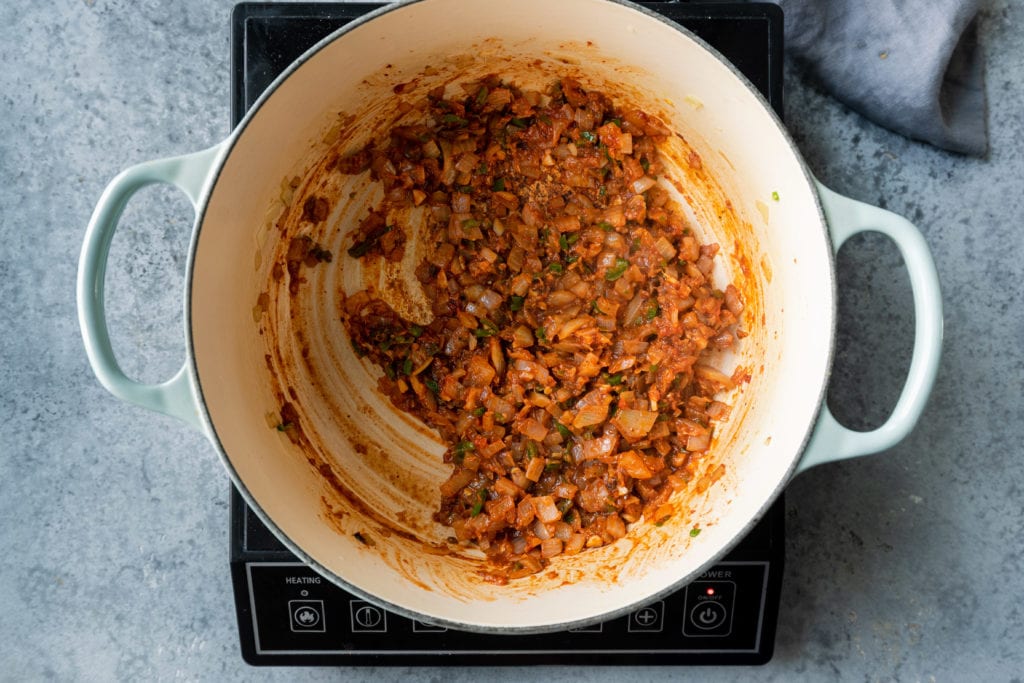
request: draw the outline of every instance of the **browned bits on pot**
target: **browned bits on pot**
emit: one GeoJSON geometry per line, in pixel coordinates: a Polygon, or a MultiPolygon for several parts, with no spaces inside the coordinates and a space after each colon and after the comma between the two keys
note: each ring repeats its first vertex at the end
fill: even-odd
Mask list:
{"type": "Polygon", "coordinates": [[[400,261],[404,255],[405,237],[404,232],[393,225],[386,223],[384,211],[370,211],[366,218],[362,220],[355,235],[353,246],[347,250],[349,255],[356,258],[374,254],[383,255],[388,261],[400,261]]]}
{"type": "MultiPolygon", "coordinates": [[[[291,239],[285,260],[289,277],[289,290],[292,295],[296,294],[303,279],[301,272],[302,267],[312,267],[321,262],[331,262],[333,258],[331,252],[325,249],[308,236],[303,235],[291,239]]],[[[274,279],[278,279],[276,273],[274,279]]]]}
{"type": "Polygon", "coordinates": [[[355,174],[363,172],[369,168],[372,157],[372,146],[367,146],[353,154],[343,158],[337,157],[328,166],[328,170],[335,170],[344,174],[355,174]]]}
{"type": "Polygon", "coordinates": [[[432,248],[415,272],[435,315],[428,326],[406,321],[368,289],[345,298],[342,317],[356,349],[384,370],[379,386],[397,407],[416,415],[442,435],[453,471],[442,487],[438,521],[451,526],[458,541],[475,543],[493,562],[486,578],[499,583],[538,572],[555,557],[613,543],[642,517],[660,525],[674,513],[669,497],[694,485],[703,490],[724,472],[723,466],[703,467],[717,423],[729,417],[729,406],[714,397],[749,377],[725,375],[706,358],[708,350],[733,348],[740,340],[735,328],[744,305],[735,286],[719,289],[710,281],[718,246],[700,244],[659,180],[662,169],[657,143],[672,132],[657,118],[633,107],[617,111],[608,97],[567,77],[544,93],[522,90],[494,76],[464,87],[465,96],[445,99],[443,88],[430,93],[420,123],[392,128],[387,144],[367,148],[337,167],[347,173],[368,169],[386,196],[358,225],[347,254],[352,258],[401,257],[402,232],[385,220],[392,210],[421,206],[427,215],[424,241],[432,248]]]}
{"type": "Polygon", "coordinates": [[[326,198],[318,196],[311,196],[304,202],[303,209],[303,219],[316,224],[326,220],[330,212],[330,204],[326,198]]]}

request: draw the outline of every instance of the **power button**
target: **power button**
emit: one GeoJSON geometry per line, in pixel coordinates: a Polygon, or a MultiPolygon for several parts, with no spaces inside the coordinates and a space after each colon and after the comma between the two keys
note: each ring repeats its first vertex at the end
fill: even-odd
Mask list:
{"type": "Polygon", "coordinates": [[[736,588],[736,583],[730,580],[715,580],[711,581],[695,581],[686,588],[686,608],[683,629],[684,635],[699,637],[723,637],[731,634],[736,588]]]}
{"type": "Polygon", "coordinates": [[[703,630],[711,630],[720,627],[727,619],[728,613],[724,606],[720,603],[704,602],[694,606],[690,614],[690,622],[697,628],[703,630]]]}

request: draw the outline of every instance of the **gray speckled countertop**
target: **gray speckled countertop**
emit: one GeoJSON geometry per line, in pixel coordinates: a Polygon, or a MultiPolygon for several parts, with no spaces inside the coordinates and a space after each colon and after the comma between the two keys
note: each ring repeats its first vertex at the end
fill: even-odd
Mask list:
{"type": "MultiPolygon", "coordinates": [[[[228,135],[229,2],[77,0],[56,4],[14,0],[0,4],[0,401],[4,423],[0,458],[0,680],[292,680],[296,670],[250,668],[240,659],[228,568],[228,479],[203,439],[170,419],[118,402],[97,385],[83,352],[74,305],[75,268],[85,225],[105,182],[130,163],[203,148],[228,135]]],[[[813,469],[788,487],[787,565],[775,658],[763,669],[650,669],[650,680],[949,680],[1010,681],[1024,673],[1024,197],[1024,4],[991,0],[979,22],[986,55],[992,151],[987,159],[962,158],[890,134],[834,102],[792,63],[787,71],[786,118],[813,171],[832,188],[914,218],[934,250],[944,292],[947,338],[941,374],[921,424],[905,442],[880,456],[813,469]]],[[[115,347],[129,373],[151,382],[173,374],[183,354],[180,296],[191,215],[186,198],[168,188],[147,189],[131,203],[115,242],[108,280],[109,315],[115,347]]],[[[912,325],[908,282],[895,248],[881,239],[860,237],[839,256],[842,324],[830,402],[839,417],[857,428],[879,423],[894,402],[908,358],[912,325]]],[[[623,680],[624,670],[526,669],[303,669],[310,680],[552,680],[623,680]]]]}

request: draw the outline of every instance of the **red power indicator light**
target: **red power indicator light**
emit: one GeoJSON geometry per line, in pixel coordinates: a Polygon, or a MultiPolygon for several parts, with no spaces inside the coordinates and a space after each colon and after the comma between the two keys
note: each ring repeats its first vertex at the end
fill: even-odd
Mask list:
{"type": "Polygon", "coordinates": [[[706,594],[709,596],[713,596],[715,593],[715,591],[713,587],[708,587],[706,590],[706,594]]]}

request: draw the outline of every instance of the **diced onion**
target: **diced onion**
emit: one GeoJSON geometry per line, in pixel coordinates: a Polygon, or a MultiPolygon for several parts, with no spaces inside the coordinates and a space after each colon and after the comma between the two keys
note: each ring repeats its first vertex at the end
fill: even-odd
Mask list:
{"type": "Polygon", "coordinates": [[[541,542],[541,556],[545,558],[550,558],[561,554],[563,549],[563,540],[556,538],[550,538],[541,542]]]}
{"type": "Polygon", "coordinates": [[[548,303],[550,306],[558,308],[566,306],[576,302],[577,298],[574,293],[566,290],[557,290],[548,296],[548,303]]]}
{"type": "Polygon", "coordinates": [[[501,295],[490,289],[485,289],[481,295],[479,301],[485,306],[488,311],[495,311],[502,305],[503,299],[501,295]]]}
{"type": "Polygon", "coordinates": [[[739,315],[743,310],[744,307],[737,288],[731,284],[726,287],[724,294],[724,299],[727,309],[735,315],[739,315]]]}
{"type": "Polygon", "coordinates": [[[475,478],[476,474],[470,470],[460,469],[454,472],[440,487],[441,494],[443,498],[452,498],[463,488],[475,478]]]}
{"type": "Polygon", "coordinates": [[[572,527],[564,521],[557,521],[554,526],[554,537],[563,541],[568,541],[572,536],[572,527]]]}
{"type": "Polygon", "coordinates": [[[707,450],[710,444],[710,433],[705,433],[687,437],[686,448],[687,450],[693,452],[701,452],[707,450]]]}
{"type": "Polygon", "coordinates": [[[626,327],[631,326],[635,321],[646,301],[644,294],[637,294],[627,305],[623,312],[623,326],[626,327]]]}
{"type": "Polygon", "coordinates": [[[634,193],[638,194],[642,194],[657,184],[656,180],[648,176],[643,176],[632,183],[631,187],[634,193]]]}
{"type": "Polygon", "coordinates": [[[530,419],[526,419],[519,424],[519,428],[522,433],[529,438],[535,441],[543,441],[547,436],[549,430],[536,420],[530,419]]]}
{"type": "MultiPolygon", "coordinates": [[[[439,486],[442,500],[434,519],[449,525],[459,543],[472,543],[496,566],[491,577],[498,583],[539,572],[557,556],[616,542],[643,516],[655,523],[687,503],[670,499],[674,492],[703,491],[725,472],[709,451],[717,424],[729,419],[730,406],[715,396],[750,380],[742,366],[729,378],[712,361],[758,329],[742,330],[743,298],[715,261],[720,245],[700,242],[670,186],[687,195],[685,171],[702,168],[699,156],[673,137],[673,159],[665,160],[662,141],[672,133],[661,121],[637,108],[612,104],[623,96],[588,92],[569,74],[543,93],[502,82],[500,74],[461,79],[397,101],[401,122],[333,163],[342,176],[367,173],[363,212],[343,237],[348,258],[361,260],[369,277],[363,290],[341,296],[338,308],[355,353],[380,367],[377,390],[443,436],[451,475],[439,486]],[[387,290],[409,262],[427,305],[427,318],[411,320],[387,290]],[[423,216],[403,217],[414,204],[423,216]]],[[[272,272],[269,286],[310,287],[319,280],[302,272],[332,259],[310,236],[292,235],[272,272]]],[[[309,229],[336,208],[296,177],[281,187],[290,217],[309,229]]],[[[251,312],[256,323],[277,326],[276,293],[268,289],[251,312]]],[[[283,406],[270,425],[298,436],[283,406]]],[[[343,125],[337,124],[329,144],[336,149],[343,125]]]]}
{"type": "Polygon", "coordinates": [[[582,533],[576,533],[566,542],[563,550],[563,554],[577,554],[583,549],[586,538],[582,533]]]}
{"type": "Polygon", "coordinates": [[[667,260],[674,258],[677,252],[675,248],[669,240],[665,237],[661,236],[654,242],[655,249],[667,260]]]}
{"type": "Polygon", "coordinates": [[[538,519],[546,523],[554,522],[561,519],[561,514],[551,496],[533,496],[534,506],[538,519]]]}
{"type": "Polygon", "coordinates": [[[539,481],[540,477],[543,473],[545,469],[546,463],[545,459],[540,457],[535,457],[529,461],[525,474],[526,478],[531,482],[535,482],[539,481]]]}
{"type": "Polygon", "coordinates": [[[625,524],[618,514],[612,514],[607,518],[605,527],[607,532],[613,537],[617,539],[625,536],[627,532],[625,524]]]}
{"type": "Polygon", "coordinates": [[[613,423],[628,440],[639,440],[648,434],[656,421],[658,413],[654,411],[627,409],[618,411],[612,419],[613,423]]]}

